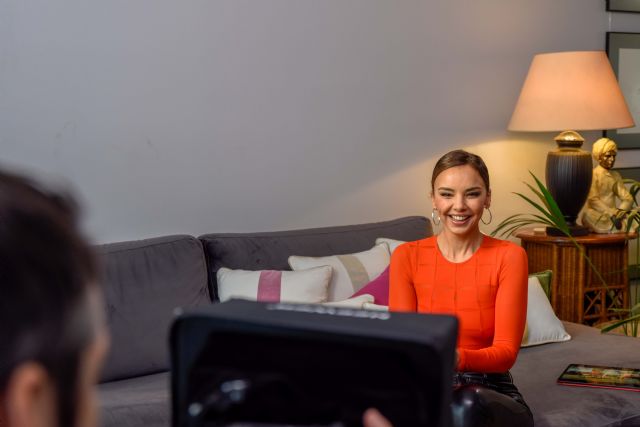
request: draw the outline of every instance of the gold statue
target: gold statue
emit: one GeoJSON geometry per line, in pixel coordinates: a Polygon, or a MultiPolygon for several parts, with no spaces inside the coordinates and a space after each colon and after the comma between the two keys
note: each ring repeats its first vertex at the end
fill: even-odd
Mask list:
{"type": "Polygon", "coordinates": [[[621,176],[618,172],[611,170],[615,163],[617,152],[617,147],[614,141],[608,138],[601,138],[593,144],[592,156],[599,164],[593,170],[593,176],[590,190],[587,201],[581,215],[582,224],[595,233],[607,233],[618,232],[626,227],[626,222],[624,212],[632,208],[634,199],[625,186],[621,176]],[[616,207],[616,198],[620,200],[620,204],[616,207]]]}

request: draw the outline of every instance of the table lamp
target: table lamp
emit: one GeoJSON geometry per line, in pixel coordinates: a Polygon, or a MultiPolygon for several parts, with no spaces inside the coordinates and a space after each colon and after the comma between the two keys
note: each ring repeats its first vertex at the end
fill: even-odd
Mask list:
{"type": "MultiPolygon", "coordinates": [[[[634,123],[605,51],[576,51],[539,54],[534,56],[508,127],[512,131],[546,132],[561,131],[555,138],[558,148],[548,153],[546,165],[546,184],[564,216],[573,236],[587,235],[589,230],[576,224],[577,217],[588,196],[592,177],[592,162],[590,153],[581,149],[584,140],[575,130],[599,130],[632,127],[634,123]]],[[[564,235],[558,230],[547,228],[547,234],[564,235]]]]}

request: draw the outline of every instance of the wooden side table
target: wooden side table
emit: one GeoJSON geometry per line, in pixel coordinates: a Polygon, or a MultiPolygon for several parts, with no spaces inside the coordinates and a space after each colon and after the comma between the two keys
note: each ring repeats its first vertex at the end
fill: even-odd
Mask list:
{"type": "Polygon", "coordinates": [[[553,271],[551,290],[552,306],[557,316],[563,320],[593,325],[615,318],[619,318],[621,314],[611,311],[615,308],[628,308],[628,241],[637,237],[637,234],[616,233],[612,234],[591,234],[574,239],[583,246],[588,256],[606,281],[605,286],[576,247],[567,237],[550,236],[543,233],[539,234],[530,229],[523,229],[514,235],[520,239],[528,257],[529,272],[535,272],[549,269],[553,271]]]}

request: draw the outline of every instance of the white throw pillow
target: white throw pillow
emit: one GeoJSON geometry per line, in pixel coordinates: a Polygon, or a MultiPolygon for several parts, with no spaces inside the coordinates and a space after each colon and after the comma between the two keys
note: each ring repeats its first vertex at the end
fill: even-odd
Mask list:
{"type": "Polygon", "coordinates": [[[390,254],[392,254],[396,248],[402,244],[406,243],[406,241],[397,240],[388,238],[381,237],[376,239],[375,244],[381,244],[383,243],[387,245],[389,249],[390,254]]]}
{"type": "Polygon", "coordinates": [[[390,263],[390,257],[387,244],[380,244],[367,251],[351,254],[320,257],[290,256],[287,261],[293,270],[302,270],[322,265],[329,265],[334,269],[329,290],[328,302],[346,300],[373,279],[379,276],[390,263]]]}
{"type": "Polygon", "coordinates": [[[322,303],[325,306],[345,308],[363,309],[365,304],[374,302],[374,296],[369,294],[363,294],[358,296],[344,300],[340,301],[322,303]]]}
{"type": "Polygon", "coordinates": [[[265,270],[259,271],[233,270],[226,268],[220,268],[217,273],[217,279],[218,295],[221,302],[234,298],[239,298],[257,301],[274,302],[321,303],[327,301],[328,289],[332,274],[332,267],[325,265],[299,271],[287,271],[265,270]]]}
{"type": "Polygon", "coordinates": [[[384,305],[376,304],[372,302],[365,302],[363,305],[363,309],[370,310],[384,311],[388,311],[388,306],[384,305]]]}
{"type": "Polygon", "coordinates": [[[560,342],[570,340],[571,336],[566,332],[562,323],[556,316],[544,291],[537,277],[531,276],[528,280],[528,294],[527,319],[524,336],[522,340],[521,347],[525,347],[555,342],[560,342]]]}

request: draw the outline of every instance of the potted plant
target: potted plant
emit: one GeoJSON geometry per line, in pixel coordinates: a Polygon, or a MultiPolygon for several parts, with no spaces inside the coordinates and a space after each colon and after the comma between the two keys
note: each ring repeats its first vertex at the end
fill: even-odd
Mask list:
{"type": "MultiPolygon", "coordinates": [[[[525,182],[526,186],[530,189],[534,196],[528,196],[518,192],[514,193],[534,208],[535,213],[525,213],[512,215],[500,222],[491,234],[499,236],[508,237],[521,228],[536,225],[543,225],[557,229],[574,244],[596,276],[606,288],[607,282],[588,256],[584,248],[571,234],[563,214],[549,191],[545,186],[534,174],[530,172],[535,182],[535,187],[525,182]]],[[[627,335],[638,336],[640,320],[640,302],[636,302],[630,309],[615,309],[624,317],[615,321],[601,329],[603,333],[619,328],[627,335]]],[[[640,224],[640,213],[636,197],[640,189],[640,182],[628,179],[625,182],[634,198],[634,204],[631,209],[621,210],[615,215],[619,221],[626,220],[625,230],[626,234],[637,229],[640,224]]],[[[639,243],[636,239],[636,248],[640,250],[639,243]]],[[[638,256],[640,259],[640,251],[636,250],[638,256]]]]}

